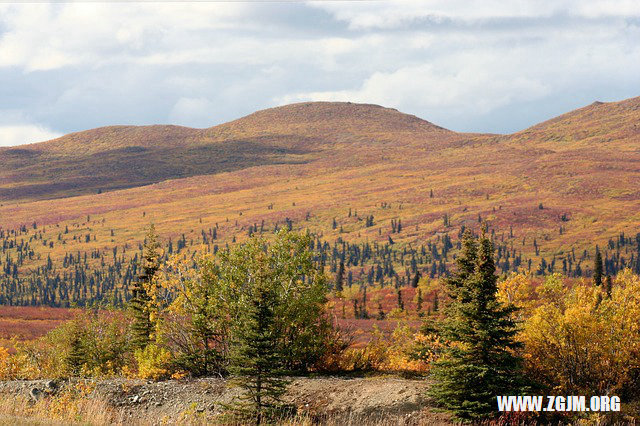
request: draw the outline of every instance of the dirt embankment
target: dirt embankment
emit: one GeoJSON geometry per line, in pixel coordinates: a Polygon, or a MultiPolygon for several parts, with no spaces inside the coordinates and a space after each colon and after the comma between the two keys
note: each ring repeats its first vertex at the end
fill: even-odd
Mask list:
{"type": "MultiPolygon", "coordinates": [[[[88,399],[94,399],[117,414],[115,418],[124,424],[145,424],[214,423],[226,404],[231,403],[240,391],[224,379],[208,378],[206,379],[153,382],[140,380],[116,379],[93,381],[76,380],[63,382],[31,381],[16,381],[0,382],[0,399],[44,400],[81,388],[88,399]]],[[[324,377],[320,378],[297,378],[292,381],[284,398],[285,402],[296,407],[297,412],[314,424],[357,425],[362,424],[407,425],[448,424],[448,416],[431,410],[426,403],[425,394],[429,385],[424,379],[407,379],[395,377],[349,378],[324,377]]]]}

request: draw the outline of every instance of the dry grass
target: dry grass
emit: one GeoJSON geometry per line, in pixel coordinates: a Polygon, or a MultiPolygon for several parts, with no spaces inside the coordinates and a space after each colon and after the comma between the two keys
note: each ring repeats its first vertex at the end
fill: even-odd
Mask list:
{"type": "Polygon", "coordinates": [[[63,395],[45,399],[35,402],[26,397],[18,395],[12,398],[5,398],[0,401],[0,425],[61,425],[66,424],[81,425],[126,425],[124,413],[113,409],[105,401],[95,398],[69,398],[65,393],[63,395]]]}
{"type": "MultiPolygon", "coordinates": [[[[125,409],[114,408],[101,398],[86,396],[75,399],[68,399],[63,395],[34,402],[22,396],[0,400],[0,425],[86,425],[97,426],[118,425],[145,426],[161,424],[172,424],[190,426],[217,424],[229,426],[242,426],[255,424],[251,421],[235,420],[227,416],[209,415],[188,410],[177,413],[174,417],[157,419],[152,415],[146,417],[139,412],[135,417],[130,417],[125,409]]],[[[372,413],[367,415],[345,414],[331,414],[319,417],[311,417],[304,414],[292,417],[284,417],[274,422],[283,426],[310,426],[319,424],[329,426],[392,426],[406,424],[407,416],[372,413]]],[[[449,415],[428,412],[428,416],[414,424],[426,425],[448,424],[449,415]]]]}

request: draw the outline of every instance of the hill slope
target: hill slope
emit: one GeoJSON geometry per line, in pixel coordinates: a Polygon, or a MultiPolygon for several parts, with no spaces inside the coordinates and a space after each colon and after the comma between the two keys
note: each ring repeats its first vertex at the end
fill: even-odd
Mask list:
{"type": "Polygon", "coordinates": [[[328,148],[335,149],[335,144],[365,142],[375,139],[386,140],[391,133],[411,138],[452,133],[417,118],[374,105],[360,105],[344,103],[303,103],[261,111],[235,121],[207,129],[200,130],[176,126],[111,126],[71,134],[51,141],[12,148],[0,148],[0,161],[4,166],[0,171],[0,201],[51,199],[145,185],[171,179],[228,172],[254,166],[273,164],[304,163],[318,156],[313,154],[328,148]]]}
{"type": "MultiPolygon", "coordinates": [[[[433,277],[446,273],[452,261],[450,239],[455,242],[462,227],[479,228],[479,221],[488,221],[494,234],[500,271],[527,270],[548,273],[554,271],[579,276],[589,272],[596,243],[605,251],[606,271],[611,274],[623,267],[640,268],[635,236],[640,230],[640,98],[588,106],[512,135],[457,134],[411,116],[377,106],[342,103],[299,104],[258,112],[239,120],[203,130],[153,126],[156,137],[139,128],[96,129],[102,144],[95,144],[90,155],[104,159],[97,168],[74,161],[73,147],[87,140],[82,133],[20,149],[43,156],[58,155],[83,173],[110,178],[111,184],[132,187],[111,192],[69,197],[74,192],[93,192],[96,186],[83,180],[71,189],[39,187],[32,195],[24,196],[32,181],[27,162],[14,158],[12,172],[2,169],[4,197],[0,207],[0,228],[7,230],[37,222],[37,229],[25,227],[15,233],[5,233],[0,256],[17,265],[17,272],[3,276],[7,289],[23,276],[25,290],[38,278],[49,280],[77,275],[79,262],[95,282],[108,279],[117,285],[125,279],[128,261],[133,264],[145,227],[153,221],[164,240],[180,241],[180,250],[194,251],[200,242],[212,247],[243,240],[252,233],[269,233],[281,226],[313,232],[332,249],[326,251],[328,273],[335,273],[336,264],[344,260],[355,281],[404,282],[418,270],[433,277]],[[66,198],[15,203],[17,199],[61,196],[66,198]],[[114,158],[124,161],[126,174],[113,165],[114,158]],[[131,154],[134,146],[145,148],[131,154]],[[72,145],[69,138],[82,138],[72,145]],[[121,131],[132,135],[124,140],[121,131]]],[[[50,184],[41,166],[41,185],[50,184]]],[[[17,155],[11,149],[1,151],[3,156],[17,155]]]]}

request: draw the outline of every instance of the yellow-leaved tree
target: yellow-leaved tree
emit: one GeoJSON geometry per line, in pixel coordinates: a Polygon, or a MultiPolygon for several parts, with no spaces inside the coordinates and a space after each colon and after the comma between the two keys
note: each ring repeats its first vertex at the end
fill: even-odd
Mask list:
{"type": "Polygon", "coordinates": [[[563,395],[632,395],[638,391],[640,372],[640,278],[627,270],[622,272],[615,278],[610,298],[602,288],[593,286],[590,282],[582,280],[569,288],[563,285],[559,276],[549,276],[544,283],[536,289],[536,306],[525,321],[520,337],[524,345],[524,358],[528,376],[548,389],[563,395]]]}

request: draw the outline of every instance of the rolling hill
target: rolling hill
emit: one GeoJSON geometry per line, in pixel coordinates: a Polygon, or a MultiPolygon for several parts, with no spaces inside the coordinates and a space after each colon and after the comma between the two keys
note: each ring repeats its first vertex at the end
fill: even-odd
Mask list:
{"type": "Polygon", "coordinates": [[[203,130],[174,126],[111,126],[70,134],[51,141],[12,148],[0,148],[0,162],[5,165],[0,172],[0,201],[47,199],[89,194],[109,190],[133,187],[184,177],[222,173],[260,165],[302,163],[319,158],[318,152],[331,150],[341,143],[366,143],[388,140],[390,134],[412,138],[451,133],[418,118],[373,105],[318,103],[304,103],[257,112],[239,120],[203,130]]]}
{"type": "Polygon", "coordinates": [[[472,134],[449,131],[427,121],[380,106],[345,103],[302,103],[264,110],[232,122],[206,129],[190,129],[176,126],[108,127],[71,134],[50,142],[0,149],[0,228],[6,245],[0,255],[22,263],[5,280],[42,275],[42,268],[51,260],[46,276],[70,274],[69,254],[94,253],[83,261],[87,268],[104,268],[113,250],[132,260],[147,225],[153,221],[164,240],[181,241],[181,248],[193,251],[199,243],[220,246],[283,226],[310,231],[335,249],[328,265],[332,273],[339,259],[345,259],[354,280],[365,279],[371,269],[383,265],[387,282],[404,279],[418,270],[438,277],[453,260],[448,253],[448,237],[455,241],[462,226],[477,229],[483,220],[492,226],[501,271],[524,269],[546,273],[557,271],[578,275],[588,273],[595,244],[605,249],[609,270],[639,264],[635,240],[640,224],[640,97],[619,102],[595,103],[511,135],[472,134]],[[372,244],[381,254],[363,261],[359,245],[372,244]],[[32,256],[26,255],[18,240],[28,241],[32,256]]]}

